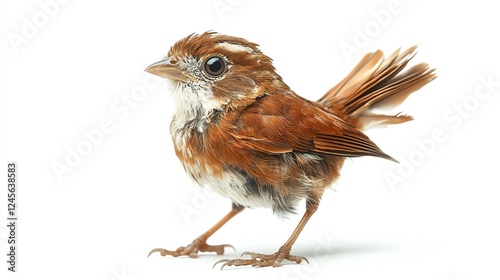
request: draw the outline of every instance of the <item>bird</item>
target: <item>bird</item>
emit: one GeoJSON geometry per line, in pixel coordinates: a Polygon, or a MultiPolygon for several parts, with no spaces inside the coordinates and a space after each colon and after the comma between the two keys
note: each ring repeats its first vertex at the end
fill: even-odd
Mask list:
{"type": "MultiPolygon", "coordinates": [[[[297,214],[300,203],[305,201],[305,211],[299,223],[284,244],[273,254],[246,252],[236,259],[222,259],[214,264],[222,268],[231,266],[278,267],[285,261],[298,264],[308,261],[306,257],[291,254],[291,250],[301,232],[318,208],[324,193],[339,177],[345,158],[371,156],[398,162],[385,153],[363,132],[371,128],[403,123],[414,119],[401,113],[394,115],[382,114],[401,104],[408,96],[436,78],[435,71],[423,62],[410,67],[406,66],[416,53],[416,45],[404,51],[399,49],[386,58],[381,50],[367,53],[347,76],[316,101],[308,100],[295,93],[283,80],[273,65],[273,60],[262,52],[257,44],[242,38],[209,31],[199,34],[193,33],[173,44],[164,58],[146,68],[146,72],[169,80],[173,103],[170,131],[175,152],[189,177],[202,187],[207,187],[231,201],[231,210],[213,226],[190,243],[175,250],[155,248],[149,254],[158,253],[162,256],[185,256],[196,258],[200,252],[211,252],[222,256],[227,248],[235,248],[228,244],[210,245],[206,241],[230,220],[246,208],[269,208],[279,217],[297,214]]],[[[314,71],[314,61],[299,61],[306,71],[314,71]]]]}

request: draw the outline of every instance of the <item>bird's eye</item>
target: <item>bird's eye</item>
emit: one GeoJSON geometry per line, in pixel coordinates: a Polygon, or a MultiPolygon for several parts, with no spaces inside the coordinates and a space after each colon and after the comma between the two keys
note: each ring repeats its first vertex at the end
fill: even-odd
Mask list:
{"type": "Polygon", "coordinates": [[[210,75],[216,77],[222,75],[226,69],[226,65],[224,59],[218,56],[212,56],[206,60],[204,67],[206,72],[210,75]]]}

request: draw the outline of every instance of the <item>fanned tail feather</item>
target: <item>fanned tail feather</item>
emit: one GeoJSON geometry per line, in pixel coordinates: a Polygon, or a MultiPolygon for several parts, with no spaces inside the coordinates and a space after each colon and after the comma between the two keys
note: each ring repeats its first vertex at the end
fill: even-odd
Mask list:
{"type": "Polygon", "coordinates": [[[436,78],[434,70],[429,68],[428,64],[422,63],[416,65],[403,71],[415,54],[416,46],[414,46],[401,53],[399,49],[387,58],[384,58],[383,52],[379,50],[375,52],[366,54],[350,73],[342,81],[327,92],[327,93],[317,101],[330,108],[341,105],[348,116],[351,123],[359,129],[365,130],[371,127],[402,123],[414,119],[410,116],[400,114],[394,115],[375,114],[372,110],[389,110],[401,104],[408,96],[436,78]]]}

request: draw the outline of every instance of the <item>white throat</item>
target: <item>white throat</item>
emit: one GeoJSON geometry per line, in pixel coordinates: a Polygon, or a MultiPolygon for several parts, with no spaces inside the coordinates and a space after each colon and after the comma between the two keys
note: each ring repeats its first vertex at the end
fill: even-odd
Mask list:
{"type": "Polygon", "coordinates": [[[209,87],[191,84],[179,84],[173,84],[173,96],[174,106],[171,126],[170,130],[176,145],[180,148],[185,147],[187,140],[189,140],[193,132],[203,133],[206,128],[210,116],[213,111],[217,109],[220,110],[220,104],[214,100],[212,91],[209,87]]]}

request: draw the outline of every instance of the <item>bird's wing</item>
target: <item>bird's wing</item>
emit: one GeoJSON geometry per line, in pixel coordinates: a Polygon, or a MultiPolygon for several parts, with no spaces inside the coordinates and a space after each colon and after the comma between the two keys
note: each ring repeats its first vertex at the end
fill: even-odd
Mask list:
{"type": "Polygon", "coordinates": [[[244,149],[250,149],[266,153],[275,154],[294,152],[312,152],[346,157],[373,156],[395,160],[384,152],[364,134],[351,125],[321,107],[316,103],[310,102],[292,93],[271,95],[262,97],[239,113],[239,118],[234,124],[235,130],[231,133],[237,147],[244,149]]]}

